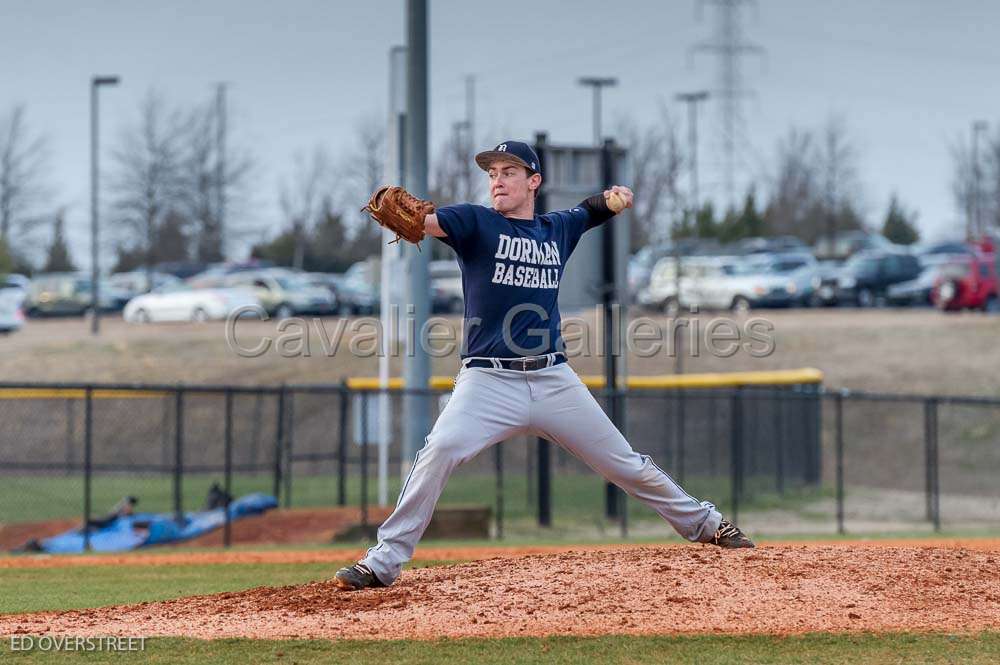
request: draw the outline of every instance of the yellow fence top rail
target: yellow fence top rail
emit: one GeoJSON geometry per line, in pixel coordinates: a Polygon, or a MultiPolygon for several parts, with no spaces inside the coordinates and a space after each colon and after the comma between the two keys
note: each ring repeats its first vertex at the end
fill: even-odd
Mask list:
{"type": "MultiPolygon", "coordinates": [[[[759,385],[793,385],[822,383],[824,376],[822,371],[812,368],[768,371],[671,375],[631,376],[624,382],[625,387],[635,389],[649,389],[720,388],[759,385]]],[[[85,390],[77,388],[0,388],[0,400],[21,399],[85,399],[85,390]]],[[[93,389],[93,399],[140,399],[168,396],[168,392],[153,390],[99,389],[93,389]]],[[[377,377],[352,377],[347,380],[348,388],[358,390],[377,390],[382,387],[377,377]]],[[[433,376],[428,384],[431,389],[448,390],[454,387],[454,376],[433,376]]],[[[604,376],[582,374],[581,379],[590,389],[602,389],[605,385],[604,376]]],[[[404,387],[403,378],[395,377],[389,380],[388,389],[399,390],[404,387]]]]}
{"type": "MultiPolygon", "coordinates": [[[[642,389],[723,388],[756,385],[783,385],[816,384],[822,383],[824,376],[823,371],[813,368],[748,372],[712,373],[673,375],[629,376],[624,384],[629,388],[642,389]]],[[[349,388],[363,390],[378,390],[381,386],[378,377],[353,377],[346,380],[349,388]]],[[[454,386],[454,378],[449,376],[435,376],[430,379],[430,388],[435,389],[448,389],[454,386]]],[[[595,375],[581,375],[581,380],[590,388],[602,389],[605,385],[604,377],[595,375]]],[[[388,389],[398,390],[404,387],[403,378],[395,377],[389,380],[388,389]]]]}
{"type": "MultiPolygon", "coordinates": [[[[44,399],[84,399],[86,395],[86,390],[75,388],[0,388],[0,400],[23,399],[29,400],[44,399]]],[[[92,394],[93,399],[138,399],[167,396],[169,393],[161,391],[143,390],[108,389],[93,389],[92,394]]]]}

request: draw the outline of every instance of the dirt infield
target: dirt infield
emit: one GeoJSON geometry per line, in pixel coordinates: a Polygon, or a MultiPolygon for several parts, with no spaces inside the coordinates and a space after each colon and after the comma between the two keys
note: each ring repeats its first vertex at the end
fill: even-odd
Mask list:
{"type": "MultiPolygon", "coordinates": [[[[203,638],[238,637],[410,638],[689,633],[757,633],[788,634],[819,631],[973,631],[1000,626],[1000,547],[995,540],[987,548],[874,544],[770,545],[756,550],[727,552],[698,545],[575,548],[571,551],[524,555],[518,552],[457,565],[408,570],[393,588],[350,593],[337,591],[329,581],[89,610],[0,616],[0,635],[21,633],[87,635],[179,635],[203,638]]],[[[245,555],[345,555],[341,552],[225,553],[245,555]]],[[[421,556],[461,553],[458,549],[435,552],[427,548],[421,556]]],[[[159,555],[162,563],[176,563],[172,555],[159,555]]]]}

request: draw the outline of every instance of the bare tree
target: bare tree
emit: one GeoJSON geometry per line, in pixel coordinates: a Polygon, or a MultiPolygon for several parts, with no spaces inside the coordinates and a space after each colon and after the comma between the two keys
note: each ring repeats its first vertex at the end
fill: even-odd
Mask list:
{"type": "Polygon", "coordinates": [[[48,161],[47,140],[42,136],[32,136],[25,119],[26,112],[24,105],[16,105],[0,118],[0,238],[12,246],[13,236],[27,232],[45,216],[33,214],[39,202],[44,199],[46,191],[43,180],[48,161]]]}
{"type": "Polygon", "coordinates": [[[302,269],[304,265],[306,240],[310,227],[320,213],[324,201],[330,194],[324,189],[325,183],[330,182],[330,167],[327,152],[322,146],[316,146],[308,157],[300,152],[295,155],[293,169],[290,178],[283,180],[280,186],[280,204],[287,223],[291,229],[294,239],[293,268],[302,269]]]}
{"type": "Polygon", "coordinates": [[[856,217],[862,205],[857,172],[858,151],[851,139],[844,119],[839,116],[831,116],[824,127],[822,147],[819,152],[822,168],[823,190],[823,202],[825,221],[825,232],[832,247],[842,219],[856,217]]]}
{"type": "Polygon", "coordinates": [[[670,232],[677,215],[683,207],[683,197],[680,191],[680,178],[686,162],[681,146],[676,125],[666,108],[662,107],[658,121],[642,128],[631,118],[623,118],[618,121],[617,132],[628,151],[635,201],[632,217],[630,246],[633,252],[652,241],[665,242],[670,236],[670,232]]]}
{"type": "Polygon", "coordinates": [[[765,215],[769,227],[776,235],[800,235],[808,222],[808,217],[814,209],[819,193],[819,157],[814,135],[810,131],[792,127],[785,136],[778,141],[775,173],[765,215]]]}
{"type": "Polygon", "coordinates": [[[143,265],[148,273],[147,281],[151,285],[152,259],[159,226],[169,212],[179,212],[184,207],[184,183],[183,170],[184,142],[189,130],[188,118],[179,110],[169,109],[160,95],[150,90],[140,104],[138,122],[124,131],[113,154],[114,168],[111,186],[113,193],[113,208],[118,227],[122,232],[121,242],[134,248],[141,248],[144,255],[143,265]]]}
{"type": "Polygon", "coordinates": [[[216,104],[208,104],[194,109],[189,115],[183,157],[183,186],[185,214],[193,223],[194,252],[198,261],[213,262],[225,259],[227,243],[231,237],[240,234],[241,229],[232,223],[224,226],[220,214],[220,196],[223,201],[222,206],[229,210],[229,202],[244,200],[248,196],[247,185],[253,166],[253,160],[249,153],[231,147],[231,140],[221,147],[218,137],[219,122],[229,127],[229,120],[219,116],[220,111],[216,104]]]}
{"type": "Polygon", "coordinates": [[[959,139],[952,144],[951,151],[954,164],[954,172],[952,182],[952,190],[956,205],[966,222],[966,236],[970,234],[976,212],[977,202],[982,206],[983,200],[981,183],[977,180],[977,165],[981,171],[984,159],[974,160],[970,148],[963,140],[959,139]]]}
{"type": "Polygon", "coordinates": [[[986,233],[995,233],[1000,230],[1000,130],[993,137],[987,137],[986,144],[975,149],[967,143],[967,139],[959,138],[952,145],[952,153],[955,170],[952,183],[953,194],[961,215],[966,219],[966,236],[971,238],[986,233]]]}
{"type": "Polygon", "coordinates": [[[775,172],[764,216],[769,230],[776,235],[794,235],[811,244],[823,238],[833,252],[835,236],[842,231],[860,229],[862,225],[860,214],[863,204],[863,197],[857,173],[858,151],[850,137],[845,122],[840,117],[832,117],[819,133],[807,129],[793,128],[778,142],[775,172]]]}

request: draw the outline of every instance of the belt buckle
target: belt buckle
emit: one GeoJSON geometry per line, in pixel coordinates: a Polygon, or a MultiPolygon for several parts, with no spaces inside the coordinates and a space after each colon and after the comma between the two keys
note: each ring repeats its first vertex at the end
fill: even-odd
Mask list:
{"type": "Polygon", "coordinates": [[[517,359],[512,359],[510,362],[512,369],[516,369],[519,371],[527,371],[528,359],[519,358],[517,359]],[[520,367],[517,366],[520,365],[520,367]]]}
{"type": "Polygon", "coordinates": [[[532,357],[530,358],[525,358],[520,361],[523,367],[522,371],[533,371],[544,367],[547,359],[544,357],[532,357]]]}

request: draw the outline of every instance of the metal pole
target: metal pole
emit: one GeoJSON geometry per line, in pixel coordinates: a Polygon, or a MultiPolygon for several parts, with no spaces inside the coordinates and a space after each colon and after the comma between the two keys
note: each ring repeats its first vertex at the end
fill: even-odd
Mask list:
{"type": "Polygon", "coordinates": [[[494,446],[495,456],[495,463],[496,485],[495,490],[496,512],[496,533],[498,539],[503,539],[503,533],[504,503],[503,478],[503,444],[499,443],[494,446]]]}
{"type": "MultiPolygon", "coordinates": [[[[700,202],[697,154],[697,110],[699,102],[707,99],[708,93],[704,91],[689,93],[681,93],[675,97],[686,104],[688,113],[690,174],[691,184],[691,201],[689,207],[689,213],[692,223],[696,224],[700,202]]],[[[674,252],[675,266],[675,295],[677,303],[678,317],[682,309],[681,292],[682,258],[680,250],[679,239],[676,233],[672,239],[674,252]]],[[[684,354],[684,337],[683,333],[678,334],[681,327],[677,326],[674,331],[675,337],[675,374],[682,374],[684,370],[683,358],[684,354]]]]}
{"type": "Polygon", "coordinates": [[[92,451],[93,421],[93,389],[89,387],[85,389],[84,440],[84,503],[84,551],[90,551],[90,522],[92,514],[92,451]]]}
{"type": "MultiPolygon", "coordinates": [[[[398,342],[401,332],[399,322],[399,305],[403,294],[393,277],[406,264],[402,262],[401,243],[392,243],[394,234],[387,229],[382,229],[380,296],[380,317],[382,333],[381,353],[378,360],[379,385],[383,390],[379,398],[379,433],[378,505],[388,505],[389,499],[388,484],[389,450],[392,433],[392,395],[388,391],[390,379],[390,360],[398,351],[398,342]]],[[[405,183],[406,51],[406,47],[397,45],[390,48],[389,57],[389,116],[386,138],[387,154],[384,177],[387,182],[405,183]]],[[[402,481],[407,473],[406,446],[404,444],[400,467],[402,481]]]]}
{"type": "Polygon", "coordinates": [[[91,334],[98,335],[100,330],[99,309],[99,213],[98,190],[99,169],[98,164],[99,123],[98,118],[99,109],[98,104],[98,86],[96,81],[92,81],[90,93],[91,119],[91,288],[91,334]]]}
{"type": "MultiPolygon", "coordinates": [[[[615,262],[614,229],[610,223],[601,226],[602,252],[602,300],[604,340],[604,363],[605,385],[608,392],[610,418],[620,430],[622,424],[621,404],[617,391],[618,361],[615,345],[617,334],[613,309],[615,294],[615,262]]],[[[605,508],[607,518],[619,518],[622,512],[620,509],[625,500],[619,487],[608,481],[605,488],[605,508]]],[[[613,141],[609,140],[604,143],[600,154],[602,178],[602,185],[606,190],[612,185],[614,177],[613,166],[613,141]]]]}
{"type": "Polygon", "coordinates": [[[99,290],[99,174],[99,113],[98,88],[104,85],[118,85],[120,78],[112,76],[101,77],[96,76],[91,79],[90,100],[91,140],[91,280],[91,306],[92,310],[91,331],[93,335],[99,334],[100,321],[99,290]]]}
{"type": "Polygon", "coordinates": [[[225,159],[226,155],[226,91],[227,87],[225,83],[217,84],[216,109],[217,130],[216,139],[216,183],[217,209],[216,214],[218,251],[221,257],[225,257],[225,209],[226,187],[225,159]]]}
{"type": "Polygon", "coordinates": [[[367,499],[368,491],[368,453],[369,443],[368,418],[368,404],[369,394],[366,390],[361,393],[361,438],[360,442],[361,450],[360,506],[361,516],[361,526],[364,537],[368,538],[368,503],[367,499]]]}
{"type": "Polygon", "coordinates": [[[175,450],[173,488],[173,492],[175,520],[179,523],[183,520],[182,480],[183,470],[183,430],[184,406],[183,401],[184,391],[182,387],[177,387],[175,394],[175,450]]]}
{"type": "Polygon", "coordinates": [[[280,490],[282,478],[282,459],[283,449],[284,427],[285,397],[285,386],[282,385],[278,393],[276,423],[276,434],[274,454],[273,489],[273,495],[276,500],[280,500],[280,490]]]}
{"type": "Polygon", "coordinates": [[[285,437],[284,454],[285,452],[284,475],[284,502],[285,508],[290,508],[292,499],[293,466],[292,463],[294,443],[294,425],[295,415],[294,392],[289,392],[287,398],[287,433],[285,437]]]}
{"type": "Polygon", "coordinates": [[[593,85],[593,139],[594,145],[601,146],[601,126],[602,122],[601,115],[601,85],[593,85]]]}
{"type": "MultiPolygon", "coordinates": [[[[407,0],[407,114],[406,145],[406,188],[418,198],[428,198],[427,168],[428,164],[428,13],[426,0],[407,0]]],[[[413,321],[413,335],[407,335],[407,355],[404,361],[404,376],[406,389],[423,391],[427,388],[430,375],[430,360],[421,338],[424,324],[429,317],[428,264],[430,253],[418,251],[418,247],[407,244],[404,250],[408,260],[407,295],[413,321]]],[[[404,461],[411,464],[429,429],[428,397],[423,393],[407,392],[404,396],[404,461]]]]}
{"type": "Polygon", "coordinates": [[[686,392],[682,389],[677,392],[677,420],[676,424],[677,440],[677,464],[676,469],[678,481],[683,485],[685,474],[685,439],[686,419],[685,415],[686,405],[686,392]]]}
{"type": "Polygon", "coordinates": [[[932,398],[925,401],[925,434],[927,498],[927,519],[932,522],[935,532],[940,531],[940,507],[938,438],[938,403],[936,399],[932,398]]]}
{"type": "Polygon", "coordinates": [[[968,239],[983,238],[984,230],[982,226],[981,209],[981,171],[978,153],[979,135],[987,130],[987,124],[984,120],[973,121],[972,132],[972,159],[974,184],[969,228],[968,239]]]}
{"type": "Polygon", "coordinates": [[[730,418],[731,424],[730,445],[731,507],[732,522],[737,523],[738,519],[741,488],[742,442],[742,390],[737,386],[732,393],[730,418]]]}
{"type": "Polygon", "coordinates": [[[74,460],[75,454],[74,450],[75,446],[74,434],[75,428],[75,398],[68,398],[65,400],[66,406],[66,434],[65,457],[65,475],[71,475],[74,464],[74,460]]]}
{"type": "MultiPolygon", "coordinates": [[[[785,471],[784,467],[785,455],[785,443],[784,439],[785,431],[784,415],[785,405],[785,391],[774,393],[773,409],[774,407],[774,426],[776,487],[778,494],[783,495],[785,491],[785,471]]],[[[779,391],[775,386],[774,390],[779,391]]]]}
{"type": "Polygon", "coordinates": [[[338,472],[338,505],[345,506],[346,502],[347,431],[349,400],[349,390],[345,380],[341,385],[340,394],[338,433],[338,450],[337,454],[338,472]]]}
{"type": "Polygon", "coordinates": [[[839,534],[845,534],[845,517],[844,512],[845,508],[844,467],[843,408],[843,392],[837,392],[835,398],[836,411],[835,415],[836,453],[836,492],[837,530],[839,534]]]}
{"type": "Polygon", "coordinates": [[[540,437],[537,440],[538,478],[538,523],[540,527],[551,527],[551,463],[550,444],[548,440],[540,437]]]}
{"type": "Polygon", "coordinates": [[[230,389],[225,392],[225,418],[224,441],[224,473],[225,509],[224,538],[224,546],[228,548],[231,544],[231,521],[230,506],[232,491],[232,451],[233,393],[230,389]]]}
{"type": "MultiPolygon", "coordinates": [[[[465,123],[467,144],[465,154],[467,155],[473,151],[476,142],[474,129],[475,107],[475,75],[466,75],[466,112],[465,123]]],[[[472,202],[474,188],[472,184],[472,167],[471,160],[466,159],[464,165],[464,174],[466,186],[465,199],[468,202],[472,202]]]]}
{"type": "Polygon", "coordinates": [[[603,87],[617,85],[617,78],[611,77],[582,77],[577,80],[580,85],[591,87],[593,95],[593,142],[596,147],[602,145],[602,101],[601,92],[603,87]]]}

